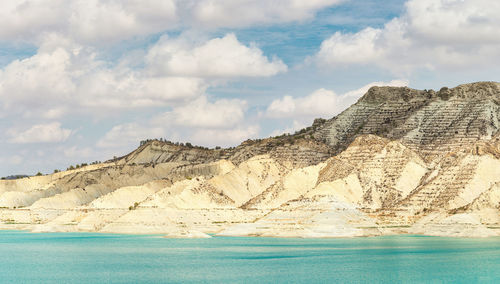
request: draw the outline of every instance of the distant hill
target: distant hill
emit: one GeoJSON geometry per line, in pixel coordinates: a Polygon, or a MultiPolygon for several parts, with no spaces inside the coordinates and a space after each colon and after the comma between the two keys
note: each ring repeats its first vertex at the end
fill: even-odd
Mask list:
{"type": "Polygon", "coordinates": [[[24,178],[29,177],[28,175],[9,175],[11,176],[4,177],[1,179],[8,180],[12,180],[24,178]]]}

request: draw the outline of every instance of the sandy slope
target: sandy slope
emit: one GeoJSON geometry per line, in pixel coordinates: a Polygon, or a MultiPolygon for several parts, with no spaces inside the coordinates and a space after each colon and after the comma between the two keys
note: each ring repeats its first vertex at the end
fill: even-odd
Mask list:
{"type": "Polygon", "coordinates": [[[298,134],[245,142],[236,148],[212,150],[157,141],[146,143],[127,156],[110,162],[45,176],[0,182],[0,229],[24,229],[41,232],[52,231],[80,231],[147,234],[163,234],[169,237],[206,237],[210,234],[237,236],[324,237],[349,237],[407,233],[444,236],[481,237],[500,235],[500,83],[476,83],[438,91],[419,91],[406,88],[373,88],[354,105],[338,116],[327,121],[319,120],[311,127],[298,134]]]}
{"type": "MultiPolygon", "coordinates": [[[[488,153],[478,154],[469,152],[457,153],[451,163],[443,158],[443,164],[428,165],[413,151],[397,142],[370,135],[360,137],[343,153],[317,165],[298,168],[288,168],[267,155],[256,156],[236,166],[227,161],[221,161],[199,171],[199,175],[173,179],[167,177],[175,165],[156,165],[157,171],[142,171],[141,177],[149,173],[151,181],[139,185],[110,187],[107,183],[96,184],[64,190],[50,187],[58,184],[58,177],[45,177],[51,184],[38,190],[18,191],[10,183],[0,199],[3,205],[13,204],[23,208],[15,209],[11,206],[0,210],[1,227],[25,229],[36,231],[88,231],[122,233],[161,234],[171,237],[205,237],[209,234],[240,236],[323,237],[349,237],[401,233],[414,233],[430,235],[481,237],[499,235],[500,160],[488,153]],[[30,206],[21,207],[27,199],[33,201],[30,206]],[[15,199],[17,194],[22,195],[21,199],[15,199]],[[59,191],[54,195],[46,192],[59,191]]],[[[137,169],[129,170],[131,175],[137,175],[137,169]]]]}

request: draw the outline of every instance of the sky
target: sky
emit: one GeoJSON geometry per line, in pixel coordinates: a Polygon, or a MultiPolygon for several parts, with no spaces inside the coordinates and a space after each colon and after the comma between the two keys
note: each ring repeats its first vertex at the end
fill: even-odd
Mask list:
{"type": "Polygon", "coordinates": [[[76,164],[102,161],[133,151],[143,139],[157,138],[211,147],[236,145],[249,138],[261,138],[298,130],[311,124],[314,118],[332,118],[355,102],[373,85],[405,86],[418,89],[438,89],[478,81],[500,81],[500,0],[365,0],[20,0],[0,2],[0,132],[0,175],[47,173],[76,164]]]}

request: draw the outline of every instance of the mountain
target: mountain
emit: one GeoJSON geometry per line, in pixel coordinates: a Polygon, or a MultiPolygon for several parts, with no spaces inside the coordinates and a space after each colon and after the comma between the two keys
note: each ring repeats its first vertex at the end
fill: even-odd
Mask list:
{"type": "Polygon", "coordinates": [[[294,134],[255,140],[247,140],[237,147],[224,149],[210,149],[155,140],[147,141],[130,154],[105,162],[51,175],[0,181],[0,228],[39,231],[87,231],[129,233],[157,233],[172,237],[207,237],[211,234],[234,236],[327,237],[345,237],[411,233],[429,235],[479,237],[500,236],[500,83],[480,82],[437,91],[394,87],[373,87],[353,105],[331,120],[317,119],[313,125],[294,134]]]}

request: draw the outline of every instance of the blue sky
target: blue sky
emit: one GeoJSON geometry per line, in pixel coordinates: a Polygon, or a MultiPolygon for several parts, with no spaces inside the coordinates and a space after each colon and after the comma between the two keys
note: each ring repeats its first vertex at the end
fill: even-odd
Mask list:
{"type": "Polygon", "coordinates": [[[109,159],[133,151],[142,139],[159,137],[206,146],[233,146],[248,138],[264,137],[297,130],[310,124],[315,117],[331,118],[356,101],[372,85],[408,86],[421,89],[434,89],[476,81],[498,81],[500,66],[500,4],[493,0],[391,0],[385,1],[335,0],[77,0],[15,0],[0,4],[0,128],[3,133],[0,140],[0,175],[46,173],[78,163],[109,159]]]}

